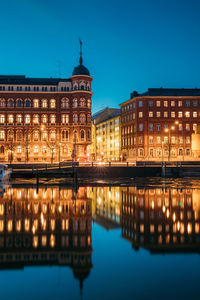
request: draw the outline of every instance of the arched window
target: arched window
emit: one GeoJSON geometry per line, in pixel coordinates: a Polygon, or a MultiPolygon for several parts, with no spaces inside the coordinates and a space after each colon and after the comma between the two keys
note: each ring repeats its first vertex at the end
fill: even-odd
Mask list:
{"type": "Polygon", "coordinates": [[[38,99],[34,99],[33,102],[33,106],[34,108],[38,108],[39,106],[39,100],[38,99]]]}
{"type": "Polygon", "coordinates": [[[74,90],[77,90],[78,88],[78,86],[76,85],[74,85],[74,90]]]}
{"type": "Polygon", "coordinates": [[[25,122],[26,124],[30,124],[31,120],[31,119],[30,115],[26,115],[25,118],[25,122]]]}
{"type": "Polygon", "coordinates": [[[17,114],[16,118],[16,122],[17,124],[21,124],[22,122],[22,115],[21,114],[17,114]]]}
{"type": "Polygon", "coordinates": [[[12,99],[8,99],[8,103],[7,106],[10,107],[14,107],[14,100],[12,99]]]}
{"type": "Polygon", "coordinates": [[[77,133],[76,129],[73,133],[73,142],[78,142],[77,133]]]}
{"type": "Polygon", "coordinates": [[[88,99],[87,104],[87,105],[90,109],[91,105],[91,101],[92,100],[88,99]]]}
{"type": "Polygon", "coordinates": [[[5,107],[5,99],[1,98],[0,99],[0,107],[5,107]]]}
{"type": "Polygon", "coordinates": [[[76,123],[78,122],[78,115],[77,114],[73,114],[73,122],[76,123]]]}
{"type": "Polygon", "coordinates": [[[36,114],[33,116],[33,123],[35,124],[39,124],[39,116],[40,115],[36,114]]]}
{"type": "Polygon", "coordinates": [[[89,92],[90,90],[90,86],[88,84],[87,89],[89,92]]]}
{"type": "Polygon", "coordinates": [[[80,134],[81,138],[81,140],[84,140],[85,137],[84,130],[81,130],[80,134]]]}
{"type": "Polygon", "coordinates": [[[21,99],[17,99],[17,107],[22,107],[22,100],[21,99]]]}
{"type": "Polygon", "coordinates": [[[39,132],[37,129],[35,132],[34,130],[33,137],[34,141],[38,141],[39,139],[39,132]]]}
{"type": "Polygon", "coordinates": [[[53,113],[50,118],[51,124],[55,124],[56,122],[56,117],[53,113]]]}
{"type": "Polygon", "coordinates": [[[69,108],[69,99],[67,98],[62,98],[61,103],[61,107],[64,108],[69,108]]]}
{"type": "Polygon", "coordinates": [[[22,131],[20,130],[18,130],[16,134],[17,141],[21,141],[22,139],[22,131]]]}
{"type": "Polygon", "coordinates": [[[84,85],[81,85],[80,89],[83,90],[84,90],[84,85]]]}
{"type": "Polygon", "coordinates": [[[92,131],[88,130],[88,140],[92,139],[91,138],[91,132],[92,131]]]}
{"type": "Polygon", "coordinates": [[[5,120],[5,116],[6,115],[2,114],[0,116],[0,124],[4,124],[5,120]]]}
{"type": "Polygon", "coordinates": [[[25,102],[25,107],[31,107],[31,103],[30,99],[26,99],[25,102]]]}
{"type": "Polygon", "coordinates": [[[63,147],[63,152],[64,154],[68,154],[68,147],[66,146],[63,147]]]}
{"type": "Polygon", "coordinates": [[[50,138],[51,140],[55,140],[56,138],[56,132],[55,131],[51,131],[50,138]]]}
{"type": "Polygon", "coordinates": [[[8,133],[8,141],[13,141],[14,139],[14,131],[13,130],[9,130],[8,133]]]}
{"type": "Polygon", "coordinates": [[[42,108],[47,108],[47,99],[42,99],[42,108]]]}
{"type": "Polygon", "coordinates": [[[0,149],[0,153],[3,154],[4,152],[4,146],[1,146],[0,149]]]}
{"type": "Polygon", "coordinates": [[[13,124],[14,122],[14,115],[13,114],[9,114],[8,117],[8,124],[13,124]]]}
{"type": "Polygon", "coordinates": [[[42,134],[42,138],[45,142],[47,140],[48,134],[47,136],[47,131],[43,131],[42,134]]]}
{"type": "Polygon", "coordinates": [[[39,151],[39,147],[38,146],[34,146],[34,152],[36,155],[39,151]]]}
{"type": "Polygon", "coordinates": [[[48,120],[46,113],[45,115],[42,115],[42,123],[47,123],[47,119],[48,120]]]}
{"type": "Polygon", "coordinates": [[[69,138],[69,133],[70,132],[66,131],[66,140],[70,139],[69,138]]]}
{"type": "Polygon", "coordinates": [[[73,107],[78,107],[78,102],[77,98],[74,98],[73,101],[73,107]]]}
{"type": "Polygon", "coordinates": [[[5,131],[4,130],[0,130],[0,140],[4,140],[5,138],[5,131]]]}
{"type": "Polygon", "coordinates": [[[91,123],[91,115],[88,114],[87,117],[87,122],[88,124],[91,123]]]}
{"type": "Polygon", "coordinates": [[[62,131],[62,140],[65,140],[65,131],[62,131]]]}
{"type": "Polygon", "coordinates": [[[80,116],[80,123],[82,123],[82,124],[86,122],[86,118],[85,114],[81,113],[80,116]]]}
{"type": "Polygon", "coordinates": [[[80,100],[80,106],[83,107],[85,106],[85,100],[86,99],[82,98],[80,100]]]}
{"type": "Polygon", "coordinates": [[[55,99],[51,99],[50,102],[50,108],[56,108],[56,100],[55,99]]]}

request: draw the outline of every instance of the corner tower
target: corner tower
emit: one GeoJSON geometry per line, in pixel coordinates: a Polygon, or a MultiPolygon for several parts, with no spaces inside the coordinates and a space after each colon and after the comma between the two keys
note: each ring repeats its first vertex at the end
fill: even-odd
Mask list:
{"type": "Polygon", "coordinates": [[[88,69],[83,65],[82,50],[82,42],[83,41],[79,40],[80,44],[80,54],[79,65],[74,68],[72,75],[70,78],[72,82],[72,91],[73,97],[72,104],[74,129],[73,131],[74,139],[76,136],[76,143],[77,147],[76,152],[79,160],[83,161],[88,158],[87,147],[91,142],[91,96],[92,98],[91,86],[92,78],[88,69]]]}

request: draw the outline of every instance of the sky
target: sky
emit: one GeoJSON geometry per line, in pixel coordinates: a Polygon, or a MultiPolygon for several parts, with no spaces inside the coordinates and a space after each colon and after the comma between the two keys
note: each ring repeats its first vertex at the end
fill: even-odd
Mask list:
{"type": "Polygon", "coordinates": [[[83,0],[12,0],[6,1],[0,0],[1,7],[0,16],[0,74],[17,75],[25,75],[29,77],[58,77],[69,78],[72,74],[74,66],[78,65],[79,55],[79,36],[83,42],[83,64],[88,68],[93,79],[92,89],[93,93],[92,109],[93,113],[107,106],[119,108],[119,104],[129,99],[132,91],[144,92],[150,87],[168,87],[187,88],[200,87],[200,0],[83,0]]]}

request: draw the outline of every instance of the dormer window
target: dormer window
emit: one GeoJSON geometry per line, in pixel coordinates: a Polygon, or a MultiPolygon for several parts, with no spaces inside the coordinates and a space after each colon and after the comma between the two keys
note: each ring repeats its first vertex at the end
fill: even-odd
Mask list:
{"type": "Polygon", "coordinates": [[[74,87],[74,90],[77,90],[78,88],[76,84],[74,87]]]}

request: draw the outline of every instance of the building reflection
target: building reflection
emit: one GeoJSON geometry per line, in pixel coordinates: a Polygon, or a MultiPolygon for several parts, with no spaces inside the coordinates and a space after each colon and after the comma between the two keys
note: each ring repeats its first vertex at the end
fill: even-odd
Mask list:
{"type": "Polygon", "coordinates": [[[91,256],[92,251],[91,240],[91,226],[92,214],[91,199],[87,197],[87,189],[84,187],[79,188],[77,194],[71,189],[55,187],[44,187],[37,189],[33,187],[29,188],[6,188],[0,195],[0,269],[11,268],[21,268],[32,265],[50,265],[69,266],[72,270],[75,278],[80,279],[80,287],[82,287],[83,281],[89,274],[92,267],[91,256]]]}
{"type": "Polygon", "coordinates": [[[122,237],[130,241],[136,250],[141,247],[148,249],[151,253],[176,252],[200,252],[200,237],[199,233],[200,219],[200,197],[199,190],[190,188],[186,189],[160,188],[149,188],[149,189],[133,187],[122,188],[121,193],[122,198],[121,215],[122,237]]]}

